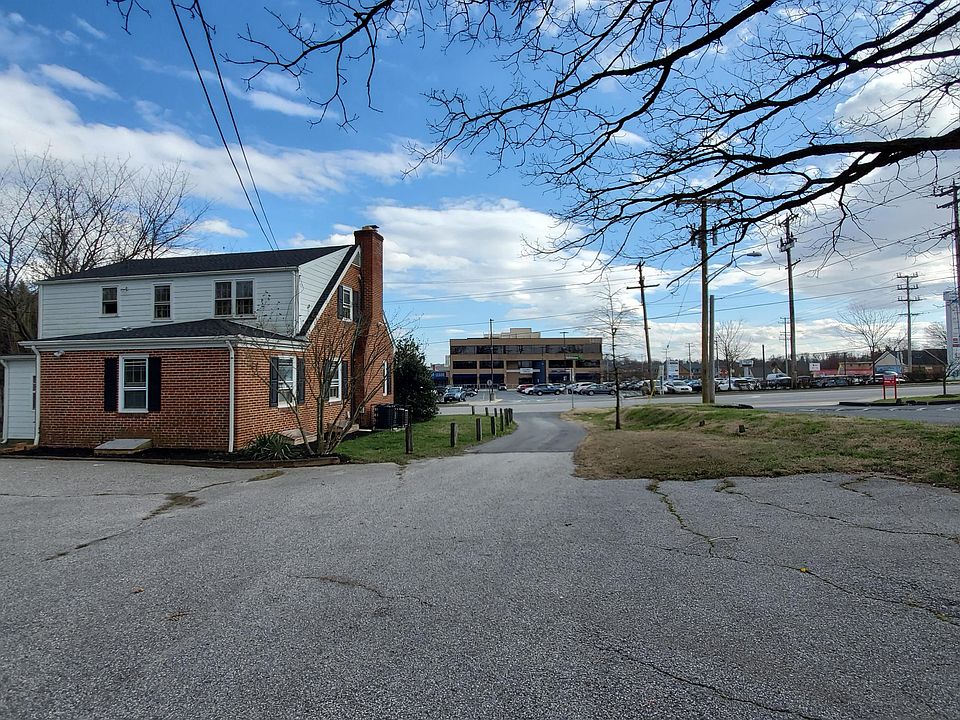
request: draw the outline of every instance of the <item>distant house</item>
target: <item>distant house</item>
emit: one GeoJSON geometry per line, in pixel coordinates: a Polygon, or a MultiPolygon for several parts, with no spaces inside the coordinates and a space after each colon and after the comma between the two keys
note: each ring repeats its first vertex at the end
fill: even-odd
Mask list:
{"type": "Polygon", "coordinates": [[[21,344],[34,353],[32,361],[7,356],[4,436],[14,438],[32,421],[31,440],[48,447],[92,447],[115,438],[149,438],[156,447],[235,451],[263,432],[291,432],[297,428],[296,411],[315,418],[318,399],[306,389],[317,387],[319,374],[329,379],[323,400],[325,422],[343,421],[371,426],[374,405],[393,402],[391,382],[392,350],[382,308],[383,239],[374,225],[356,231],[354,245],[139,260],[113,264],[40,282],[38,339],[21,344]],[[312,352],[338,330],[356,328],[356,342],[318,371],[312,352]]]}

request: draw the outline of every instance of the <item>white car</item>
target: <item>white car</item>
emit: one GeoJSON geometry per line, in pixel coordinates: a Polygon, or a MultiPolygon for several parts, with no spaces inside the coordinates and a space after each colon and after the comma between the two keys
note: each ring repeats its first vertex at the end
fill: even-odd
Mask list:
{"type": "Polygon", "coordinates": [[[666,393],[693,393],[692,389],[689,385],[678,380],[669,380],[663,383],[663,388],[666,393]]]}

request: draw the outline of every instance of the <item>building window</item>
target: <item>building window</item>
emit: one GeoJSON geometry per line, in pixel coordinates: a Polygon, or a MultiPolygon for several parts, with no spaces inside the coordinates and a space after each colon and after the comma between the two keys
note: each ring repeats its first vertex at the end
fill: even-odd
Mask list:
{"type": "Polygon", "coordinates": [[[120,412],[147,412],[147,393],[148,371],[146,358],[125,358],[120,358],[120,412]]]}
{"type": "Polygon", "coordinates": [[[154,286],[154,320],[164,320],[171,319],[171,287],[168,283],[164,285],[158,285],[154,286]]]}
{"type": "Polygon", "coordinates": [[[214,312],[215,316],[252,316],[254,312],[253,300],[254,290],[252,280],[238,280],[236,281],[220,281],[215,283],[215,303],[214,312]]]}
{"type": "Polygon", "coordinates": [[[282,357],[277,359],[278,397],[279,407],[288,407],[296,405],[296,365],[292,357],[282,357]]]}
{"type": "Polygon", "coordinates": [[[102,292],[101,315],[118,315],[118,287],[114,286],[102,287],[102,292]]]}
{"type": "Polygon", "coordinates": [[[345,286],[340,286],[338,294],[338,318],[352,321],[354,318],[354,293],[352,288],[345,286]]]}
{"type": "Polygon", "coordinates": [[[341,387],[342,361],[328,361],[326,364],[326,374],[329,380],[327,396],[329,401],[340,401],[342,396],[341,387]]]}

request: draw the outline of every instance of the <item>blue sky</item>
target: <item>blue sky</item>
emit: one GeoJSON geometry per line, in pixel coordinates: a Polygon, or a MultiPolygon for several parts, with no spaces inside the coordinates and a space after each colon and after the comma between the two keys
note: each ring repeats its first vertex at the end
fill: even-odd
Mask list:
{"type": "MultiPolygon", "coordinates": [[[[431,362],[443,362],[448,338],[485,333],[491,317],[496,331],[523,325],[551,334],[593,334],[587,311],[599,301],[594,257],[552,260],[530,254],[526,244],[551,237],[557,231],[553,214],[558,202],[512,168],[498,170],[484,154],[459,154],[410,174],[409,143],[429,143],[428,121],[435,116],[422,94],[434,87],[478,88],[481,83],[509,82],[484,51],[384,44],[373,86],[375,111],[366,108],[362,78],[353,78],[346,95],[358,116],[351,130],[343,130],[334,114],[321,120],[306,95],[323,93],[322,75],[308,76],[300,90],[284,75],[263,75],[247,90],[244,67],[220,65],[273,232],[280,247],[350,242],[353,229],[373,222],[386,237],[386,302],[388,315],[414,326],[431,362]]],[[[197,195],[212,205],[196,245],[206,252],[268,249],[229,165],[168,3],[153,3],[152,16],[134,15],[128,35],[116,10],[101,2],[6,2],[0,12],[0,131],[4,163],[16,153],[45,153],[65,159],[114,157],[145,167],[178,162],[189,172],[197,195]]],[[[924,192],[914,192],[869,215],[860,240],[841,247],[843,255],[825,259],[813,250],[824,238],[798,226],[797,308],[799,352],[856,351],[856,343],[843,337],[837,325],[852,302],[900,312],[895,274],[916,271],[924,300],[916,304],[914,347],[922,346],[924,325],[943,320],[941,293],[949,287],[953,263],[946,247],[908,257],[900,241],[950,219],[924,192]]],[[[785,270],[776,246],[757,238],[751,248],[764,254],[722,272],[714,282],[718,321],[742,321],[755,353],[782,354],[782,317],[787,314],[785,270]]],[[[695,283],[668,284],[697,260],[682,254],[647,270],[647,281],[661,284],[648,294],[653,356],[684,358],[699,353],[699,286],[695,283]]],[[[236,39],[245,24],[269,28],[261,2],[219,2],[205,8],[218,51],[242,59],[251,49],[236,39]]],[[[841,116],[881,104],[898,90],[898,79],[892,76],[860,89],[832,111],[841,116]]],[[[615,288],[636,284],[634,265],[613,263],[610,277],[615,288]]],[[[187,24],[206,73],[213,71],[195,22],[187,24]]],[[[631,355],[643,358],[642,333],[625,343],[631,355]]],[[[639,307],[638,294],[624,291],[624,302],[639,307]]],[[[919,177],[929,170],[922,159],[912,170],[919,177]]],[[[276,5],[290,13],[298,4],[290,0],[276,5]]]]}

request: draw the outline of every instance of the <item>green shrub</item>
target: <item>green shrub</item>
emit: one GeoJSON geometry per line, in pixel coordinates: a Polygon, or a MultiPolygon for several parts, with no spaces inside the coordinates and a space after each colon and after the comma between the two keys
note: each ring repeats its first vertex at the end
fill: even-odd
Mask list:
{"type": "Polygon", "coordinates": [[[292,444],[287,436],[274,432],[260,434],[243,450],[243,454],[258,460],[288,460],[300,455],[300,450],[292,444]]]}

